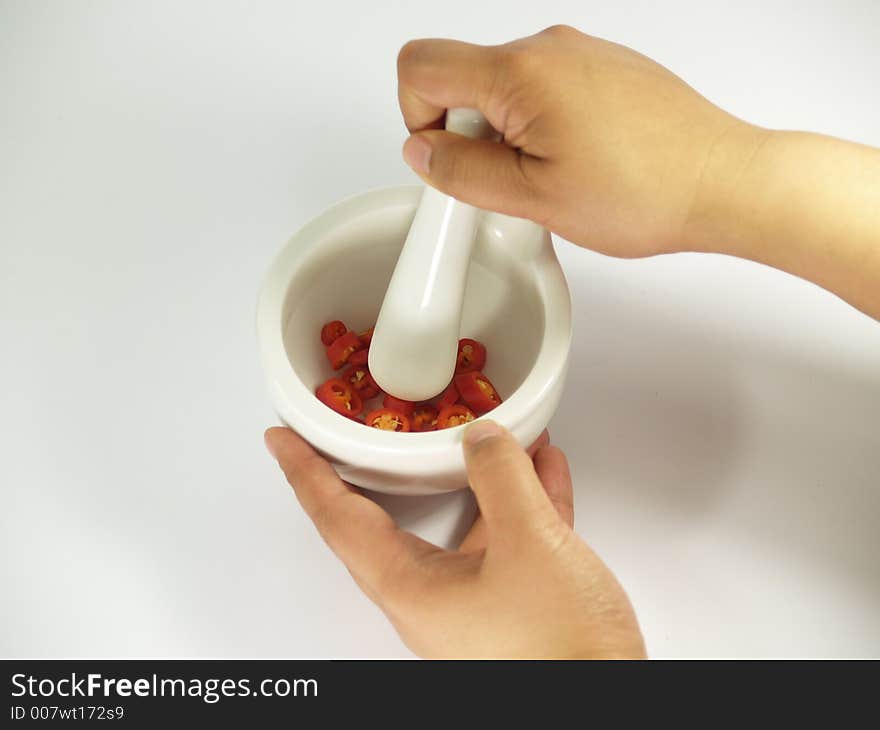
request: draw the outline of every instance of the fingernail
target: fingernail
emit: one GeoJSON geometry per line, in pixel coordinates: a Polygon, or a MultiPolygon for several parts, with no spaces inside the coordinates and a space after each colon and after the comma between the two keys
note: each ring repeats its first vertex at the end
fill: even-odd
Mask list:
{"type": "Polygon", "coordinates": [[[463,440],[466,445],[472,446],[483,440],[501,435],[502,431],[500,426],[492,420],[482,421],[482,420],[474,423],[467,428],[464,435],[463,440]]]}
{"type": "Polygon", "coordinates": [[[277,461],[277,456],[268,431],[264,435],[264,442],[267,450],[273,458],[277,461]]]}
{"type": "Polygon", "coordinates": [[[431,146],[423,136],[419,135],[412,135],[406,141],[403,148],[403,155],[404,159],[416,172],[427,175],[429,171],[429,166],[432,150],[431,146]]]}

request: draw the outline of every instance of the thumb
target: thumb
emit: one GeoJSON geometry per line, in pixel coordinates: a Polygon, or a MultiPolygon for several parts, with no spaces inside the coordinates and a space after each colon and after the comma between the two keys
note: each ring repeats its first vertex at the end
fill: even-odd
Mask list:
{"type": "Polygon", "coordinates": [[[474,492],[491,541],[492,532],[502,532],[520,536],[525,533],[556,527],[561,519],[537,476],[533,462],[524,449],[508,431],[493,421],[480,420],[467,428],[463,438],[464,455],[469,481],[474,492]]]}
{"type": "Polygon", "coordinates": [[[538,212],[538,197],[533,178],[542,160],[520,152],[504,143],[485,139],[474,139],[442,130],[427,130],[411,135],[403,145],[403,158],[426,183],[457,199],[475,206],[523,218],[534,218],[538,212]]]}

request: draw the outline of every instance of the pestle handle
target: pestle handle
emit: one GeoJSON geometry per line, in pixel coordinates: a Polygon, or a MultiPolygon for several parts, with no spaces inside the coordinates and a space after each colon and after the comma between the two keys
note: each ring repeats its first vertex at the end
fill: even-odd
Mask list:
{"type": "MultiPolygon", "coordinates": [[[[441,392],[451,380],[454,372],[467,274],[476,231],[478,210],[426,185],[412,224],[392,275],[377,321],[370,347],[369,366],[373,378],[384,391],[402,399],[414,401],[426,400],[441,392]]],[[[497,134],[476,109],[454,108],[447,111],[446,130],[474,138],[497,138],[497,134]]]]}
{"type": "Polygon", "coordinates": [[[476,109],[460,107],[447,110],[445,124],[446,131],[453,132],[469,138],[477,139],[481,138],[488,139],[495,139],[498,135],[483,115],[476,109]]]}

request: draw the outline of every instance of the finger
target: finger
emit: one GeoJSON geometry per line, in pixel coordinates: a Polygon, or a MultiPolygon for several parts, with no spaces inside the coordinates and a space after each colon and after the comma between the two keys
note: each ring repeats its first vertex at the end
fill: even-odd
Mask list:
{"type": "Polygon", "coordinates": [[[533,458],[539,450],[549,445],[550,439],[549,431],[545,428],[537,438],[526,450],[526,452],[530,458],[533,458]]]}
{"type": "Polygon", "coordinates": [[[443,130],[428,130],[411,135],[404,144],[403,155],[406,162],[429,184],[455,198],[479,207],[515,216],[534,219],[542,213],[543,200],[535,179],[542,161],[501,142],[483,139],[472,139],[443,130]]]}
{"type": "Polygon", "coordinates": [[[398,529],[389,515],[380,507],[343,482],[328,462],[318,455],[310,445],[290,429],[277,427],[266,430],[265,438],[267,447],[277,460],[303,508],[329,546],[348,568],[359,583],[369,588],[372,598],[386,599],[393,590],[406,591],[418,577],[417,563],[429,554],[442,552],[440,548],[398,529]]]}
{"type": "MultiPolygon", "coordinates": [[[[478,512],[470,529],[465,536],[459,546],[459,551],[464,552],[471,552],[483,549],[487,546],[486,526],[481,514],[478,512]]],[[[542,449],[548,445],[550,440],[549,432],[545,429],[525,452],[532,457],[542,449]]]]}
{"type": "Polygon", "coordinates": [[[506,533],[514,536],[557,523],[559,518],[537,475],[532,461],[513,436],[501,426],[491,421],[479,420],[467,428],[463,440],[464,456],[470,483],[475,495],[490,539],[494,532],[506,533]]]}
{"type": "Polygon", "coordinates": [[[483,46],[446,39],[422,39],[408,42],[401,49],[398,56],[398,97],[405,124],[410,131],[414,131],[440,126],[446,109],[461,106],[479,108],[494,127],[500,131],[503,121],[491,107],[490,101],[493,89],[497,88],[498,75],[502,72],[502,59],[497,47],[483,46]]]}
{"type": "Polygon", "coordinates": [[[566,456],[559,448],[552,446],[544,446],[537,451],[534,458],[534,462],[536,473],[552,503],[560,516],[570,528],[574,526],[573,489],[569,466],[566,456]]]}

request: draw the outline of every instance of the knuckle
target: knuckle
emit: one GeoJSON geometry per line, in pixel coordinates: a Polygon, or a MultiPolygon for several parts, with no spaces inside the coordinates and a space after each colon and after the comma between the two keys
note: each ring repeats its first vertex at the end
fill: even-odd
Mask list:
{"type": "Polygon", "coordinates": [[[443,176],[447,183],[452,182],[461,187],[466,189],[470,187],[474,173],[473,165],[467,154],[467,149],[457,141],[449,146],[448,154],[444,155],[443,176]]]}
{"type": "Polygon", "coordinates": [[[530,463],[523,450],[509,439],[502,436],[480,441],[472,448],[471,459],[471,466],[475,476],[498,474],[503,469],[508,469],[515,464],[522,456],[530,463]]]}
{"type": "Polygon", "coordinates": [[[407,71],[413,67],[418,61],[423,51],[425,45],[425,41],[416,39],[408,41],[400,48],[397,58],[398,75],[405,76],[407,71]]]}
{"type": "Polygon", "coordinates": [[[467,189],[476,173],[468,152],[467,141],[452,138],[441,132],[432,143],[433,150],[431,160],[430,178],[445,192],[453,194],[452,188],[461,189],[467,189]]]}
{"type": "Polygon", "coordinates": [[[545,524],[535,526],[535,533],[539,541],[551,556],[557,556],[564,552],[572,540],[574,534],[572,530],[559,519],[555,519],[545,524]]]}
{"type": "Polygon", "coordinates": [[[517,77],[531,78],[534,73],[542,69],[546,59],[551,56],[553,49],[552,42],[559,42],[584,35],[579,31],[567,24],[553,24],[531,37],[522,39],[500,46],[503,53],[505,64],[517,77]]]}
{"type": "Polygon", "coordinates": [[[461,182],[462,175],[466,172],[466,165],[455,143],[450,144],[434,146],[431,162],[431,177],[443,182],[450,181],[456,181],[461,182]]]}
{"type": "Polygon", "coordinates": [[[541,34],[553,37],[566,37],[579,32],[576,29],[569,25],[565,24],[554,24],[544,29],[541,34]]]}

